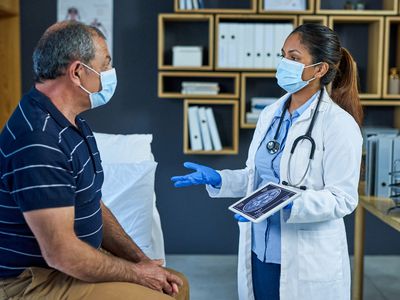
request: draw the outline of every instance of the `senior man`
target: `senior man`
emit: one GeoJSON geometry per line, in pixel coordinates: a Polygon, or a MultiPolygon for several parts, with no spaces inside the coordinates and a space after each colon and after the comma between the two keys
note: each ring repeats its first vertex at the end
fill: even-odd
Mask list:
{"type": "Polygon", "coordinates": [[[100,157],[92,131],[82,117],[78,116],[81,112],[107,103],[113,95],[117,83],[115,70],[111,66],[111,59],[103,34],[96,28],[72,21],[53,24],[40,39],[33,55],[35,86],[25,95],[4,127],[0,139],[0,299],[141,299],[188,299],[188,285],[183,275],[162,267],[162,261],[149,259],[126,234],[110,211],[101,200],[101,191],[103,176],[100,157]]]}

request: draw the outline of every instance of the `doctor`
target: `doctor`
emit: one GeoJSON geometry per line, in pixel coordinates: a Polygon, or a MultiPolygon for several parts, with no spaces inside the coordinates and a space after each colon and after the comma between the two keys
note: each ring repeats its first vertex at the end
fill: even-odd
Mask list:
{"type": "Polygon", "coordinates": [[[238,277],[239,299],[268,300],[272,299],[293,300],[308,299],[339,300],[350,299],[350,267],[345,228],[343,218],[356,208],[358,200],[358,186],[362,147],[362,139],[359,128],[363,114],[357,91],[357,72],[355,63],[348,51],[341,46],[337,34],[327,27],[314,24],[305,24],[295,29],[286,40],[282,50],[282,59],[277,69],[277,82],[287,93],[275,103],[264,109],[259,118],[244,169],[216,171],[208,167],[186,162],[185,167],[196,170],[189,175],[172,177],[176,187],[205,184],[210,197],[243,197],[269,181],[298,187],[302,195],[290,205],[261,223],[239,222],[240,231],[238,277]],[[330,83],[333,91],[329,94],[326,88],[330,83]]]}

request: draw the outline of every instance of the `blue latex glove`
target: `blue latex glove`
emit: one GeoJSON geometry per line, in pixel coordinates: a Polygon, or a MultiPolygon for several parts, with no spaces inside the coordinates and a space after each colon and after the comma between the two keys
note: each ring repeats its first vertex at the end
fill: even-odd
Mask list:
{"type": "Polygon", "coordinates": [[[185,162],[184,167],[197,171],[190,174],[179,176],[175,176],[170,179],[174,182],[174,187],[184,187],[194,185],[204,184],[208,184],[218,188],[221,186],[221,182],[222,180],[220,174],[213,169],[209,167],[190,162],[185,162]]]}
{"type": "Polygon", "coordinates": [[[234,216],[235,219],[240,222],[250,222],[249,220],[239,214],[236,213],[234,216]]]}

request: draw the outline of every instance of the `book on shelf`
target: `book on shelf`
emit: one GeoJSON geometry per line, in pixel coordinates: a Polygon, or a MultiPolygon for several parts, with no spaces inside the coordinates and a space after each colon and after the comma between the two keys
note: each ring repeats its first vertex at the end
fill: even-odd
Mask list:
{"type": "Polygon", "coordinates": [[[258,68],[275,69],[280,59],[281,48],[285,40],[294,28],[292,23],[236,23],[220,22],[218,29],[219,32],[217,41],[218,57],[217,67],[228,68],[258,68]]]}
{"type": "Polygon", "coordinates": [[[191,10],[204,9],[204,0],[179,0],[179,9],[184,10],[191,10]]]}
{"type": "Polygon", "coordinates": [[[198,111],[199,107],[197,106],[190,106],[188,109],[188,122],[189,128],[190,146],[192,150],[202,150],[203,148],[201,134],[200,123],[198,111]]]}
{"type": "Polygon", "coordinates": [[[182,86],[181,91],[182,94],[205,95],[216,95],[218,94],[220,90],[219,85],[218,83],[208,82],[182,82],[182,86]]]}
{"type": "Polygon", "coordinates": [[[246,112],[246,122],[252,124],[256,124],[258,120],[259,116],[263,109],[268,106],[274,103],[279,99],[275,97],[254,97],[252,98],[251,99],[251,110],[250,112],[246,112]]]}
{"type": "Polygon", "coordinates": [[[200,150],[211,151],[211,150],[220,151],[222,150],[222,146],[218,129],[213,109],[211,107],[195,106],[190,106],[188,110],[188,123],[189,127],[190,149],[196,151],[200,150]]]}
{"type": "Polygon", "coordinates": [[[272,11],[297,11],[306,10],[306,0],[264,0],[264,10],[267,11],[267,10],[272,11]]]}

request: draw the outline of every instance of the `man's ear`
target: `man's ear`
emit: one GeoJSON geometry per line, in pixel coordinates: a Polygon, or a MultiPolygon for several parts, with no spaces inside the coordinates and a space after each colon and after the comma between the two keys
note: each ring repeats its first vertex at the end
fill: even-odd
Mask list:
{"type": "Polygon", "coordinates": [[[73,61],[68,67],[67,71],[67,75],[71,80],[72,82],[78,86],[81,84],[81,76],[84,71],[80,62],[81,61],[73,61]]]}

